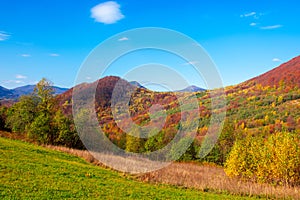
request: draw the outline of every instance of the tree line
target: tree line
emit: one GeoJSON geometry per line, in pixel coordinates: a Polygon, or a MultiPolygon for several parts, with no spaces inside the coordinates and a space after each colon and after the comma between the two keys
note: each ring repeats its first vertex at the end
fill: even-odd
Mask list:
{"type": "Polygon", "coordinates": [[[16,134],[20,134],[29,139],[37,142],[40,144],[46,144],[66,146],[66,147],[82,149],[84,148],[76,131],[72,118],[65,115],[57,105],[56,99],[54,95],[54,91],[52,87],[52,83],[46,79],[42,79],[35,87],[33,94],[21,96],[18,102],[8,108],[1,105],[0,114],[0,128],[6,130],[10,131],[16,134]]]}

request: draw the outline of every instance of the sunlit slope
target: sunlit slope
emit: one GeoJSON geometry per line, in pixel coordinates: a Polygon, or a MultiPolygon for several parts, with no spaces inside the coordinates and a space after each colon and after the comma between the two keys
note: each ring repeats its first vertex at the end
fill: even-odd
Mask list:
{"type": "Polygon", "coordinates": [[[59,199],[63,198],[100,199],[126,199],[130,198],[135,199],[243,199],[245,198],[231,196],[214,194],[162,185],[152,185],[135,181],[122,176],[118,173],[92,165],[79,158],[70,155],[25,143],[2,138],[0,138],[0,199],[59,199]]]}

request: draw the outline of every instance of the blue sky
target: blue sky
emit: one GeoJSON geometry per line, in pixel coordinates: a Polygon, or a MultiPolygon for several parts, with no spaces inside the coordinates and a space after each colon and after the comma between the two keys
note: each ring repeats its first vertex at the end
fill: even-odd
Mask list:
{"type": "MultiPolygon", "coordinates": [[[[175,0],[170,1],[164,0],[119,0],[112,2],[93,0],[76,1],[72,0],[21,0],[2,0],[0,4],[0,85],[9,88],[35,83],[43,77],[50,79],[55,85],[66,87],[72,87],[78,71],[82,63],[92,50],[100,43],[111,36],[130,29],[144,27],[161,27],[175,30],[187,35],[202,45],[216,64],[225,85],[236,84],[263,73],[300,54],[300,27],[299,4],[297,0],[292,1],[240,0],[233,1],[175,0]]],[[[121,59],[106,74],[120,75],[138,59],[141,63],[153,60],[159,61],[186,75],[189,83],[204,87],[203,82],[191,74],[181,59],[173,59],[168,55],[164,55],[159,52],[145,52],[146,58],[140,53],[128,58],[121,59]]],[[[126,37],[120,42],[126,41],[126,37]]]]}

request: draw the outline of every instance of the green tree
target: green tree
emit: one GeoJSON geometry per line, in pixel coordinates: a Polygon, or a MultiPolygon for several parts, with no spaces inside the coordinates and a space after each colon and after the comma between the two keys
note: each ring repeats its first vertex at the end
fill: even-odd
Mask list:
{"type": "Polygon", "coordinates": [[[42,80],[37,83],[35,89],[34,88],[34,93],[40,100],[40,102],[38,106],[40,112],[49,111],[53,111],[55,103],[54,94],[54,90],[50,81],[44,78],[42,80]]]}
{"type": "Polygon", "coordinates": [[[58,110],[55,114],[52,125],[54,126],[54,129],[57,134],[56,136],[57,136],[55,140],[55,144],[66,146],[72,148],[83,149],[83,145],[75,129],[75,127],[72,120],[65,116],[61,111],[62,110],[58,110]]]}
{"type": "Polygon", "coordinates": [[[153,152],[162,148],[163,148],[164,144],[163,145],[164,135],[165,135],[164,131],[160,131],[155,128],[154,129],[150,131],[149,135],[153,135],[152,136],[148,138],[145,144],[145,148],[146,152],[153,152]]]}
{"type": "Polygon", "coordinates": [[[29,96],[24,96],[20,97],[20,100],[11,107],[9,108],[7,112],[6,127],[10,129],[14,132],[18,132],[22,133],[27,131],[29,126],[34,120],[37,115],[39,102],[40,102],[38,98],[32,95],[27,95],[29,96]]]}
{"type": "Polygon", "coordinates": [[[140,138],[141,134],[141,130],[139,126],[135,126],[134,129],[133,127],[130,134],[126,134],[126,151],[129,152],[137,153],[142,152],[144,151],[144,147],[145,141],[143,138],[140,138]]]}
{"type": "MultiPolygon", "coordinates": [[[[73,121],[67,117],[59,110],[56,109],[57,102],[55,101],[53,88],[51,82],[43,78],[36,86],[32,95],[22,96],[19,101],[6,111],[1,108],[0,111],[0,128],[3,127],[3,117],[5,113],[6,121],[6,127],[10,128],[13,132],[27,133],[28,137],[40,143],[47,144],[61,145],[83,149],[83,145],[75,129],[73,121]]],[[[88,121],[84,120],[84,124],[88,121]]]]}
{"type": "Polygon", "coordinates": [[[29,137],[36,140],[41,143],[51,144],[55,144],[56,138],[57,140],[58,134],[54,126],[53,125],[53,120],[55,113],[54,107],[55,103],[55,100],[53,95],[54,93],[52,86],[52,83],[44,78],[36,85],[36,86],[34,90],[34,94],[39,100],[39,102],[37,108],[36,117],[35,117],[33,122],[31,123],[27,132],[29,137]]]}
{"type": "Polygon", "coordinates": [[[37,140],[39,143],[46,144],[54,144],[55,139],[56,141],[57,136],[56,132],[52,129],[51,124],[52,119],[50,114],[46,112],[40,112],[39,114],[30,125],[28,130],[28,134],[29,138],[37,140]]]}
{"type": "Polygon", "coordinates": [[[241,135],[240,130],[234,130],[234,126],[232,123],[226,122],[221,133],[216,144],[215,144],[213,148],[209,153],[209,154],[200,160],[204,161],[211,162],[215,163],[219,165],[224,165],[225,162],[234,144],[234,141],[241,135]]]}

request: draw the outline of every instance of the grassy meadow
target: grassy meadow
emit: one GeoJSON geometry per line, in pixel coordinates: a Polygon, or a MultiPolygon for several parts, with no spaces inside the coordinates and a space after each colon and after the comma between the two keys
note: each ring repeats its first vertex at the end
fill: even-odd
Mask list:
{"type": "Polygon", "coordinates": [[[188,189],[165,185],[144,183],[134,180],[128,176],[124,176],[120,173],[116,172],[93,165],[80,158],[64,153],[27,143],[3,138],[0,138],[0,199],[57,199],[68,198],[91,199],[191,199],[252,199],[247,197],[241,197],[222,194],[208,193],[193,189],[188,189]]]}

